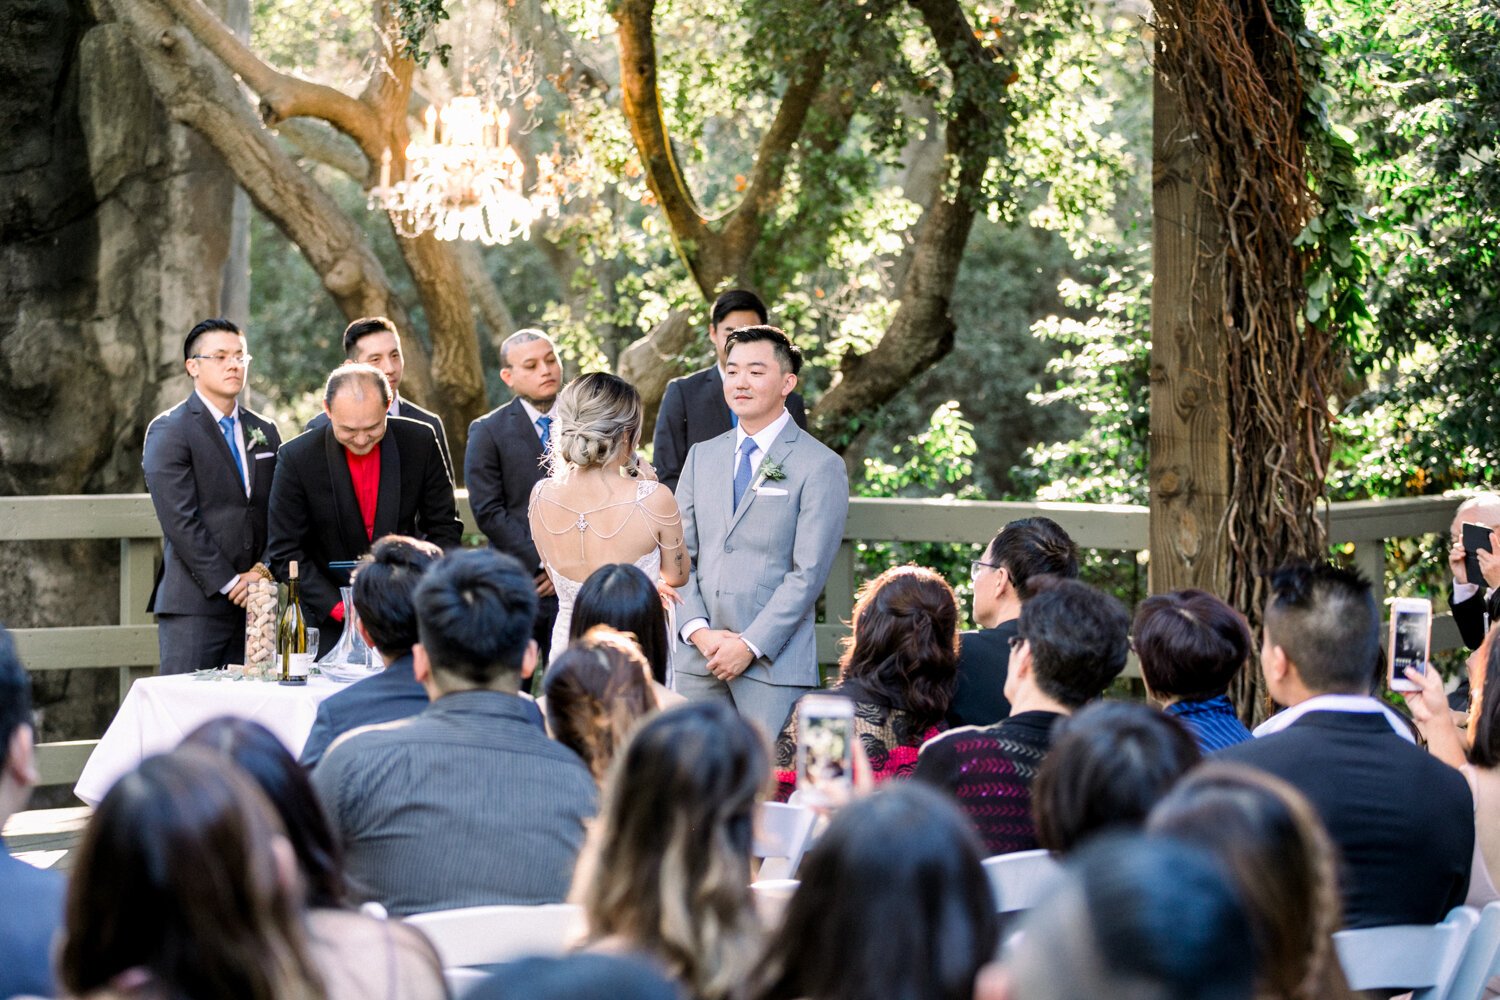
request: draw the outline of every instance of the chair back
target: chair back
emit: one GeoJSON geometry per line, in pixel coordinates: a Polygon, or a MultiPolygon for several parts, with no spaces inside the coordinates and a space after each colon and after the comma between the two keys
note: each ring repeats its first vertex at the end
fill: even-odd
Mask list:
{"type": "Polygon", "coordinates": [[[1478,912],[1470,908],[1456,907],[1440,925],[1400,925],[1340,931],[1334,935],[1335,948],[1350,988],[1355,991],[1412,989],[1412,1000],[1448,1000],[1450,990],[1469,939],[1479,920],[1478,912]]]}
{"type": "Polygon", "coordinates": [[[1012,913],[1032,908],[1042,897],[1060,870],[1060,865],[1046,849],[1033,850],[992,856],[983,861],[999,913],[1012,913]]]}
{"type": "Polygon", "coordinates": [[[753,856],[763,860],[758,879],[789,879],[794,877],[801,859],[810,841],[817,814],[805,806],[786,803],[764,802],[757,805],[754,822],[753,856]]]}
{"type": "Polygon", "coordinates": [[[535,955],[561,955],[583,934],[585,923],[582,907],[570,904],[543,904],[539,905],[490,905],[429,912],[406,917],[405,922],[420,929],[432,942],[444,968],[493,964],[535,955]]]}
{"type": "Polygon", "coordinates": [[[1480,913],[1478,923],[1469,937],[1448,990],[1450,1000],[1478,1000],[1485,995],[1486,985],[1494,977],[1500,974],[1500,902],[1491,902],[1480,913]]]}
{"type": "Polygon", "coordinates": [[[467,994],[489,978],[489,973],[479,969],[459,967],[444,969],[444,979],[447,986],[449,996],[454,1000],[462,1000],[467,994]]]}

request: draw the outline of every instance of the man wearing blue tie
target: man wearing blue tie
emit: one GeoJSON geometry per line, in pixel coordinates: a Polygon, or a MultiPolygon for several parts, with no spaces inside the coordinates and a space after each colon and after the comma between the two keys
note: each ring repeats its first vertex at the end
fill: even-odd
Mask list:
{"type": "Polygon", "coordinates": [[[550,451],[551,410],[562,384],[562,367],[551,339],[539,329],[525,329],[512,334],[500,346],[501,378],[516,398],[471,423],[464,463],[465,479],[475,520],[493,547],[518,559],[534,579],[540,599],[535,635],[541,649],[540,663],[547,660],[553,623],[557,614],[557,600],[532,538],[527,509],[534,485],[547,474],[546,458],[550,451]]]}
{"type": "Polygon", "coordinates": [[[264,569],[270,489],[280,438],[275,424],[238,405],[237,398],[245,383],[250,358],[245,337],[234,322],[212,318],[195,325],[184,341],[184,366],[195,387],[185,401],[155,418],[147,429],[143,457],[146,482],[164,537],[164,558],[148,610],[156,613],[162,674],[182,673],[241,661],[244,637],[244,606],[251,577],[264,569]]]}

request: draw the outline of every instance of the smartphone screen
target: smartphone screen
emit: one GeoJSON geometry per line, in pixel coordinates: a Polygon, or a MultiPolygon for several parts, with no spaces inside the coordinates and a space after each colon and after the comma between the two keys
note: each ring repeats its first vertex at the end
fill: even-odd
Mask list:
{"type": "Polygon", "coordinates": [[[1389,685],[1394,690],[1415,690],[1416,686],[1404,678],[1407,668],[1424,674],[1429,656],[1431,619],[1431,608],[1428,602],[1398,601],[1392,609],[1390,647],[1389,685]]]}
{"type": "Polygon", "coordinates": [[[845,804],[852,795],[855,733],[852,702],[840,696],[807,695],[799,703],[797,762],[798,786],[803,798],[814,804],[835,806],[845,804]]]}

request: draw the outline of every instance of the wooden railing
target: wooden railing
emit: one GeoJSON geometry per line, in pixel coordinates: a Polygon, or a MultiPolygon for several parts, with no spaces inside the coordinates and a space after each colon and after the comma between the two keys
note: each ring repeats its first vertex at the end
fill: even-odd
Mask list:
{"type": "MultiPolygon", "coordinates": [[[[18,649],[29,670],[112,669],[118,672],[121,698],[135,677],[150,673],[157,664],[156,630],[146,610],[162,535],[148,496],[132,494],[0,498],[0,542],[75,539],[118,540],[120,573],[118,625],[14,629],[18,649]]],[[[825,589],[825,622],[817,627],[820,662],[833,662],[852,608],[859,578],[855,544],[876,541],[984,544],[1007,520],[1041,514],[1055,519],[1083,549],[1141,552],[1148,547],[1148,509],[1140,506],[1058,503],[875,499],[852,500],[845,537],[825,589]]],[[[1384,580],[1384,540],[1446,532],[1459,499],[1446,496],[1332,504],[1325,515],[1331,544],[1354,544],[1354,562],[1373,580],[1384,580]]],[[[38,756],[43,785],[74,782],[97,741],[81,740],[41,744],[38,756]]],[[[1454,649],[1461,643],[1450,616],[1439,614],[1434,623],[1434,650],[1454,649]]],[[[460,513],[469,533],[478,533],[464,490],[458,493],[460,513]]]]}

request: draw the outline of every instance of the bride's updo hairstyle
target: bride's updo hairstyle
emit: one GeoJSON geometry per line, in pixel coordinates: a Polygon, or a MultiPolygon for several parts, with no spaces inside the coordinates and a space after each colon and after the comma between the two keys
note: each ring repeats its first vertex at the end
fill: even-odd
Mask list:
{"type": "Polygon", "coordinates": [[[639,438],[643,407],[638,393],[631,384],[613,374],[599,372],[583,375],[567,385],[558,395],[555,408],[557,438],[554,444],[554,453],[562,459],[562,466],[554,472],[562,474],[571,469],[584,469],[603,465],[620,455],[634,450],[639,438]]]}

